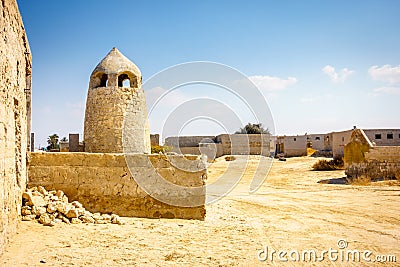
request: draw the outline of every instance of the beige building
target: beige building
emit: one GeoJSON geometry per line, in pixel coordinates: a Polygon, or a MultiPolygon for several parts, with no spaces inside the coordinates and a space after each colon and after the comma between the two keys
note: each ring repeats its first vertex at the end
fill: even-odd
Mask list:
{"type": "Polygon", "coordinates": [[[400,146],[395,144],[392,140],[391,135],[400,130],[367,130],[355,129],[352,133],[350,141],[345,147],[344,160],[348,179],[353,180],[360,179],[370,181],[384,179],[400,179],[400,146]],[[384,145],[377,145],[376,142],[372,142],[368,136],[376,137],[376,135],[382,135],[377,140],[382,140],[382,136],[384,134],[389,135],[389,146],[382,142],[384,145]]]}
{"type": "MultiPolygon", "coordinates": [[[[379,146],[400,146],[400,129],[363,129],[363,133],[367,136],[369,141],[374,145],[379,146]]],[[[332,134],[333,138],[332,147],[334,157],[344,157],[344,147],[350,142],[352,133],[354,129],[340,132],[333,132],[332,134]]]]}
{"type": "Polygon", "coordinates": [[[276,154],[278,155],[282,154],[286,157],[290,157],[305,156],[307,155],[307,135],[299,135],[297,136],[278,136],[276,140],[276,154]]]}
{"type": "Polygon", "coordinates": [[[274,141],[269,134],[222,134],[217,136],[190,136],[168,137],[165,140],[165,145],[172,147],[172,151],[180,154],[207,155],[208,159],[211,160],[224,155],[257,155],[270,156],[273,149],[271,151],[271,142],[274,141]]]}

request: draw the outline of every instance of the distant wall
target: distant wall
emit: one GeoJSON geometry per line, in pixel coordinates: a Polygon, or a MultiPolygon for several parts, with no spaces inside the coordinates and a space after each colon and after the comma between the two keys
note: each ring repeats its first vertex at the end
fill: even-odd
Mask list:
{"type": "Polygon", "coordinates": [[[31,57],[29,45],[17,4],[15,0],[2,0],[0,7],[0,111],[0,187],[1,191],[0,204],[0,255],[1,255],[9,239],[15,232],[19,221],[22,198],[22,193],[25,189],[27,177],[26,166],[26,153],[29,146],[30,130],[30,119],[31,71],[31,57]]]}
{"type": "MultiPolygon", "coordinates": [[[[205,204],[197,207],[176,207],[161,202],[151,197],[139,187],[135,180],[139,177],[153,177],[158,173],[166,180],[179,185],[189,187],[200,187],[204,185],[207,175],[204,162],[196,156],[174,156],[134,154],[129,156],[129,160],[134,166],[132,175],[128,168],[123,154],[95,153],[31,153],[31,158],[29,164],[29,186],[43,185],[48,190],[63,190],[71,200],[79,200],[90,212],[113,213],[123,216],[157,218],[161,217],[191,219],[205,219],[205,204]],[[175,166],[185,166],[184,170],[175,166]],[[169,160],[175,163],[171,164],[169,160]]],[[[205,202],[205,190],[199,190],[199,194],[182,197],[176,191],[160,190],[159,194],[170,199],[184,199],[187,204],[196,201],[205,202]]]]}
{"type": "Polygon", "coordinates": [[[373,146],[366,134],[361,130],[358,129],[353,132],[350,142],[345,146],[344,153],[344,158],[347,176],[353,180],[361,178],[370,180],[378,178],[389,179],[396,178],[400,179],[400,146],[373,146]]]}
{"type": "Polygon", "coordinates": [[[151,146],[158,146],[159,144],[159,134],[150,134],[150,140],[151,146]]]}
{"type": "Polygon", "coordinates": [[[325,150],[325,135],[323,134],[310,134],[309,136],[311,144],[312,144],[312,148],[316,150],[325,150]]]}
{"type": "Polygon", "coordinates": [[[283,153],[285,157],[307,156],[307,136],[305,135],[303,136],[281,136],[277,138],[277,145],[279,149],[278,153],[283,153]]]}
{"type": "Polygon", "coordinates": [[[400,129],[368,129],[363,131],[365,132],[365,133],[368,137],[370,141],[375,143],[378,146],[400,146],[400,129]]]}
{"type": "Polygon", "coordinates": [[[351,135],[353,130],[347,130],[349,131],[337,132],[333,132],[332,135],[332,146],[333,156],[334,158],[339,157],[343,157],[344,155],[344,146],[350,142],[351,135]]]}
{"type": "Polygon", "coordinates": [[[177,153],[198,155],[203,154],[207,155],[209,159],[222,156],[223,155],[260,155],[269,156],[271,151],[270,146],[271,138],[269,134],[222,134],[215,137],[213,136],[193,136],[169,137],[165,139],[165,144],[169,146],[173,147],[172,151],[177,153]]]}
{"type": "Polygon", "coordinates": [[[216,141],[222,144],[222,155],[257,155],[270,156],[270,134],[233,134],[231,135],[227,134],[223,134],[216,137],[216,141]]]}
{"type": "Polygon", "coordinates": [[[175,147],[175,148],[180,147],[198,147],[199,143],[210,140],[214,140],[216,138],[213,136],[180,136],[178,137],[167,137],[165,140],[165,145],[175,147]]]}

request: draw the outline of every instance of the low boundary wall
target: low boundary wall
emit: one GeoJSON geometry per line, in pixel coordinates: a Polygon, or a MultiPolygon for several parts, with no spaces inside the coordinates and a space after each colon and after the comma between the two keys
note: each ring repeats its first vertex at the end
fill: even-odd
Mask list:
{"type": "MultiPolygon", "coordinates": [[[[71,200],[76,200],[82,203],[86,209],[92,212],[113,213],[128,217],[201,219],[205,219],[205,204],[195,207],[181,207],[169,205],[155,199],[142,190],[135,179],[153,176],[157,173],[166,180],[174,184],[187,187],[200,188],[196,194],[185,197],[185,203],[205,203],[205,190],[203,186],[207,177],[207,171],[205,163],[200,157],[191,155],[176,155],[172,156],[135,154],[128,156],[132,172],[130,172],[123,154],[97,153],[31,153],[28,166],[29,176],[28,187],[42,185],[48,190],[63,190],[71,200]],[[175,166],[185,166],[184,170],[175,166]],[[174,164],[170,163],[171,158],[174,164]]],[[[172,199],[181,197],[178,191],[161,191],[156,194],[172,199]]]]}

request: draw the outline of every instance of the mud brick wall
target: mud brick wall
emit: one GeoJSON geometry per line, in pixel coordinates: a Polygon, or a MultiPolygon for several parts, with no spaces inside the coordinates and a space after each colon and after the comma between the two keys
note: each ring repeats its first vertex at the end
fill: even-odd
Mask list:
{"type": "Polygon", "coordinates": [[[129,217],[198,219],[202,220],[205,216],[205,188],[201,189],[207,177],[207,172],[204,161],[198,156],[180,156],[150,155],[133,154],[128,157],[132,172],[128,168],[125,158],[123,154],[99,153],[31,153],[29,164],[29,186],[43,185],[47,190],[63,190],[71,200],[76,200],[83,204],[87,210],[92,212],[111,213],[129,217]],[[173,184],[200,189],[194,194],[183,196],[179,190],[160,190],[157,194],[176,202],[184,202],[187,207],[180,207],[166,204],[159,201],[150,196],[138,186],[135,179],[140,178],[149,179],[157,174],[173,184]],[[191,203],[202,203],[202,205],[194,207],[189,207],[191,203]]]}
{"type": "Polygon", "coordinates": [[[368,179],[376,179],[380,178],[385,179],[391,179],[396,178],[400,179],[400,146],[373,146],[363,130],[358,129],[353,132],[350,143],[345,146],[344,152],[345,152],[344,158],[347,176],[354,180],[359,178],[368,179]]]}
{"type": "Polygon", "coordinates": [[[22,193],[25,189],[27,173],[26,172],[26,152],[29,145],[30,103],[31,75],[31,56],[29,46],[23,24],[16,1],[12,0],[1,0],[0,9],[0,120],[0,187],[1,191],[0,204],[0,255],[1,255],[8,240],[15,232],[18,224],[21,205],[21,201],[22,193]]]}
{"type": "Polygon", "coordinates": [[[222,144],[222,155],[257,155],[270,156],[270,134],[234,134],[230,135],[226,134],[218,135],[216,140],[222,144]]]}

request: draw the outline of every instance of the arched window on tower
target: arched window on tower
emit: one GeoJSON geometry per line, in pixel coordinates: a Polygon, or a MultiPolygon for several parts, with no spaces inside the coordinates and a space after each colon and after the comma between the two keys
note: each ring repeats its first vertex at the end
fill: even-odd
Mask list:
{"type": "Polygon", "coordinates": [[[108,75],[100,72],[101,73],[96,73],[96,74],[92,76],[91,81],[92,88],[103,87],[107,87],[108,83],[108,75]]]}
{"type": "Polygon", "coordinates": [[[118,87],[131,87],[131,80],[128,74],[124,73],[125,74],[120,74],[118,77],[118,87]]]}

